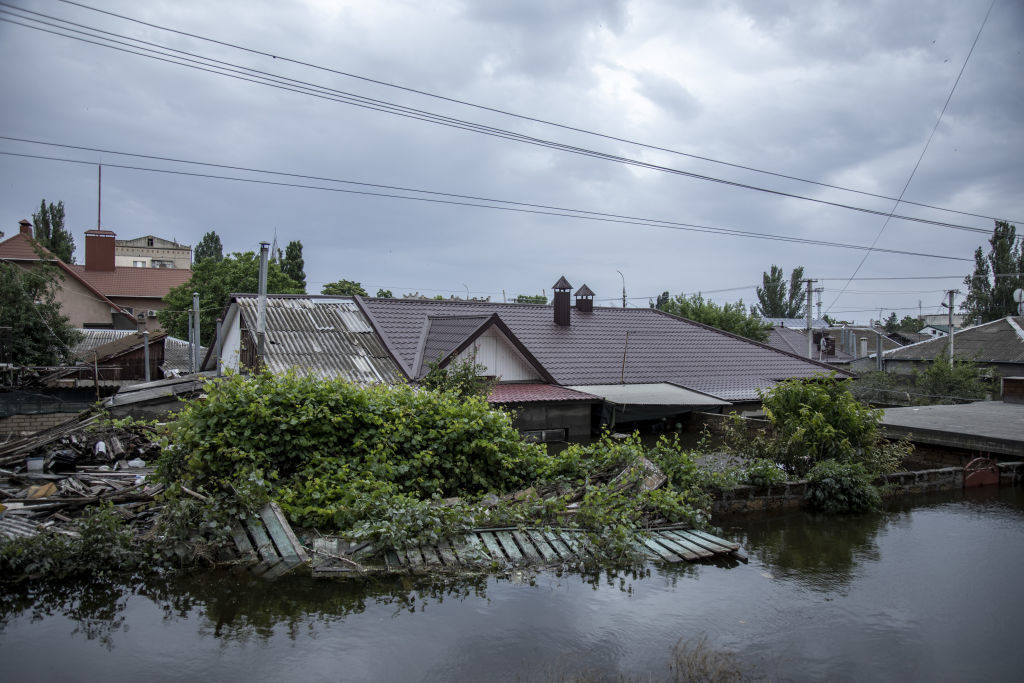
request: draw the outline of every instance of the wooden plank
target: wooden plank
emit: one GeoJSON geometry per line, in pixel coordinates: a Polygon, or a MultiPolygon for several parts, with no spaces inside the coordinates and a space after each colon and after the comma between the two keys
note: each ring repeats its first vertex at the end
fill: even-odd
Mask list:
{"type": "Polygon", "coordinates": [[[559,557],[558,553],[551,545],[547,539],[540,531],[534,529],[530,529],[525,532],[528,534],[541,555],[545,563],[558,561],[559,557]]]}
{"type": "Polygon", "coordinates": [[[407,546],[405,549],[408,565],[415,568],[422,568],[425,563],[419,549],[414,546],[407,546]]]}
{"type": "Polygon", "coordinates": [[[684,531],[677,531],[676,533],[684,536],[693,544],[704,548],[711,552],[713,555],[730,553],[728,549],[711,542],[695,534],[690,530],[686,530],[684,531]]]}
{"type": "Polygon", "coordinates": [[[304,548],[294,533],[285,515],[276,502],[272,501],[260,512],[266,522],[265,513],[269,507],[269,512],[278,521],[285,536],[293,549],[295,554],[301,563],[309,562],[309,558],[304,548]]]}
{"type": "Polygon", "coordinates": [[[403,563],[396,551],[392,549],[385,550],[385,561],[390,569],[401,567],[403,563]]]}
{"type": "Polygon", "coordinates": [[[537,550],[534,546],[530,536],[524,532],[518,531],[511,532],[511,535],[515,540],[527,561],[534,564],[538,564],[544,562],[544,558],[537,550]]]}
{"type": "Polygon", "coordinates": [[[662,560],[670,562],[678,562],[683,560],[680,557],[663,546],[655,542],[647,537],[643,536],[639,539],[642,543],[662,560]]]}
{"type": "Polygon", "coordinates": [[[266,571],[259,577],[266,580],[272,580],[278,578],[292,569],[292,568],[286,561],[282,559],[268,567],[266,571]]]}
{"type": "Polygon", "coordinates": [[[677,542],[674,537],[664,532],[660,533],[655,532],[651,534],[651,538],[687,561],[695,561],[700,559],[700,555],[685,546],[681,542],[677,542]]]}
{"type": "Polygon", "coordinates": [[[550,545],[559,555],[561,559],[567,561],[573,559],[575,555],[557,533],[550,531],[544,531],[543,535],[550,545]]]}
{"type": "Polygon", "coordinates": [[[579,540],[574,532],[563,529],[558,531],[558,537],[568,549],[573,559],[580,559],[585,553],[584,549],[579,540]]]}
{"type": "Polygon", "coordinates": [[[479,532],[478,536],[490,555],[492,560],[503,566],[509,564],[509,561],[497,540],[493,532],[479,532]]]}
{"type": "Polygon", "coordinates": [[[267,534],[260,519],[256,518],[247,520],[246,525],[250,535],[255,542],[257,553],[262,561],[268,563],[275,563],[280,559],[275,548],[270,538],[267,534]]]}
{"type": "Polygon", "coordinates": [[[698,555],[702,559],[714,556],[714,552],[694,542],[684,530],[673,530],[662,532],[666,535],[674,536],[679,544],[687,548],[692,552],[698,555]]]}
{"type": "Polygon", "coordinates": [[[720,538],[703,531],[692,530],[690,533],[701,537],[709,541],[717,544],[731,551],[736,551],[740,549],[740,544],[723,539],[720,538]]]}
{"type": "Polygon", "coordinates": [[[448,540],[444,540],[437,544],[437,550],[446,566],[458,566],[458,561],[448,540]]]}
{"type": "Polygon", "coordinates": [[[293,545],[290,537],[285,532],[280,519],[274,514],[269,504],[260,511],[260,517],[269,536],[276,547],[278,553],[284,562],[290,566],[296,566],[302,563],[293,545]]]}
{"type": "Polygon", "coordinates": [[[515,565],[523,564],[524,560],[523,555],[518,548],[510,532],[505,531],[494,532],[506,553],[515,565]]]}
{"type": "Polygon", "coordinates": [[[490,556],[486,549],[480,540],[476,533],[469,533],[463,536],[453,539],[452,544],[457,557],[461,563],[473,566],[478,566],[490,562],[490,556]]]}
{"type": "Polygon", "coordinates": [[[443,564],[441,557],[434,547],[429,545],[420,545],[419,549],[423,556],[425,566],[434,566],[443,564]]]}

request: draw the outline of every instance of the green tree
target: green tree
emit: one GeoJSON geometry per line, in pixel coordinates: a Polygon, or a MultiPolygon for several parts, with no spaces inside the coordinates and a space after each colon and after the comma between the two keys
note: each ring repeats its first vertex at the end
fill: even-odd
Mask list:
{"type": "Polygon", "coordinates": [[[461,398],[469,398],[475,396],[486,397],[497,382],[494,378],[483,375],[487,370],[486,366],[476,363],[475,359],[457,360],[442,368],[436,360],[428,363],[429,370],[425,377],[420,381],[420,385],[430,390],[455,393],[461,398]]]}
{"type": "Polygon", "coordinates": [[[223,260],[223,249],[221,240],[215,231],[208,231],[194,249],[193,261],[193,265],[197,265],[208,258],[218,262],[223,260]]]}
{"type": "Polygon", "coordinates": [[[909,332],[919,332],[923,326],[923,322],[916,317],[909,315],[905,315],[900,321],[898,328],[899,330],[909,332]]]}
{"type": "Polygon", "coordinates": [[[514,298],[516,303],[543,304],[547,304],[547,296],[543,295],[518,295],[514,298]]]}
{"type": "MultiPolygon", "coordinates": [[[[235,253],[220,260],[206,259],[194,266],[190,280],[182,285],[171,290],[164,298],[168,308],[158,311],[158,318],[161,325],[170,335],[188,339],[188,311],[192,309],[192,292],[199,292],[201,344],[209,344],[215,332],[216,319],[221,315],[231,293],[255,293],[258,289],[260,258],[254,251],[235,253]]],[[[301,294],[304,290],[300,285],[283,273],[278,263],[268,263],[267,292],[277,294],[301,294]]]]}
{"type": "Polygon", "coordinates": [[[891,312],[884,322],[884,328],[887,333],[894,333],[900,329],[900,323],[895,312],[891,312]]]}
{"type": "Polygon", "coordinates": [[[379,288],[376,293],[376,297],[381,298],[394,298],[391,290],[387,290],[385,289],[379,288]]]}
{"type": "Polygon", "coordinates": [[[340,296],[368,296],[368,294],[359,282],[344,279],[325,284],[321,290],[321,294],[340,296]]]}
{"type": "Polygon", "coordinates": [[[986,258],[980,246],[975,252],[975,269],[973,274],[965,278],[964,283],[967,288],[967,295],[961,306],[969,321],[989,322],[1017,312],[1017,305],[1012,296],[1014,289],[1024,286],[1024,278],[1020,275],[1024,269],[1024,247],[1017,239],[1015,226],[1005,221],[996,221],[993,233],[989,240],[990,249],[986,258]]]}
{"type": "Polygon", "coordinates": [[[773,264],[769,272],[763,272],[763,286],[757,288],[758,304],[753,307],[753,312],[762,317],[785,318],[800,318],[806,316],[806,303],[802,286],[804,268],[800,266],[792,270],[787,290],[783,269],[773,264]]]}
{"type": "Polygon", "coordinates": [[[668,291],[664,291],[664,292],[658,295],[656,301],[650,302],[650,307],[659,309],[664,310],[663,306],[666,306],[671,299],[671,297],[668,291]]]}
{"type": "Polygon", "coordinates": [[[70,348],[80,340],[80,335],[71,325],[68,318],[61,313],[60,303],[56,299],[59,273],[55,267],[45,264],[32,270],[24,270],[10,263],[0,262],[0,324],[0,328],[10,328],[0,333],[0,339],[12,362],[22,365],[52,365],[70,359],[70,348]]]}
{"type": "Polygon", "coordinates": [[[746,307],[741,300],[734,303],[717,304],[698,293],[687,297],[682,294],[676,295],[657,308],[662,311],[701,323],[757,341],[763,342],[767,340],[770,326],[755,315],[748,315],[746,307]]]}
{"type": "Polygon", "coordinates": [[[39,211],[32,214],[32,220],[34,227],[34,236],[36,241],[66,263],[74,263],[74,255],[75,245],[71,233],[64,228],[65,212],[63,202],[59,201],[56,205],[47,202],[44,198],[41,202],[39,211]]]}
{"type": "Polygon", "coordinates": [[[283,272],[300,285],[304,294],[306,285],[306,277],[304,271],[304,260],[302,254],[303,249],[301,241],[292,241],[287,244],[281,266],[283,272]]]}

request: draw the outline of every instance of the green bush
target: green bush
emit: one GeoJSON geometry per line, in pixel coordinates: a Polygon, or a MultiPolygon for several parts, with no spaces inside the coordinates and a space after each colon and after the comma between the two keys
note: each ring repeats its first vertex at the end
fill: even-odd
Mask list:
{"type": "Polygon", "coordinates": [[[371,499],[406,494],[422,499],[510,491],[526,485],[537,471],[543,449],[522,442],[507,413],[492,410],[481,397],[465,399],[450,393],[428,391],[407,386],[358,387],[343,381],[264,373],[246,376],[234,375],[205,385],[206,397],[189,402],[171,427],[168,446],[158,464],[159,475],[168,483],[202,488],[208,493],[242,494],[254,507],[273,494],[293,519],[305,524],[336,527],[352,523],[359,509],[367,509],[371,499]]]}
{"type": "Polygon", "coordinates": [[[786,478],[785,474],[774,461],[764,458],[756,458],[748,463],[744,470],[744,479],[747,484],[760,487],[765,487],[784,482],[786,478]]]}
{"type": "Polygon", "coordinates": [[[805,503],[810,509],[831,513],[859,513],[878,508],[881,502],[880,492],[872,483],[872,476],[861,463],[843,463],[832,460],[826,460],[815,465],[810,471],[805,496],[805,503]]]}

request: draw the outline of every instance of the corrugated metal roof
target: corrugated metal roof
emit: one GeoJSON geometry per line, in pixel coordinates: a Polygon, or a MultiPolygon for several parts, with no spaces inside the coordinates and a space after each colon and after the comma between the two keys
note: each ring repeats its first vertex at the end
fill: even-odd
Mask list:
{"type": "MultiPolygon", "coordinates": [[[[77,331],[82,334],[82,338],[73,349],[74,355],[79,356],[86,354],[93,349],[137,333],[133,330],[95,329],[78,329],[77,331]]],[[[166,372],[173,370],[183,374],[189,371],[189,342],[184,340],[168,336],[164,338],[164,360],[161,368],[166,372]]],[[[208,347],[200,347],[201,358],[205,357],[208,347]]]]}
{"type": "Polygon", "coordinates": [[[623,383],[631,384],[669,382],[730,401],[757,400],[759,390],[772,388],[778,381],[794,377],[810,377],[833,368],[690,321],[649,308],[617,308],[595,307],[593,313],[580,313],[571,308],[569,327],[554,325],[553,306],[470,302],[369,298],[359,298],[382,339],[409,376],[416,376],[417,351],[430,316],[465,316],[498,314],[501,320],[558,384],[570,386],[623,383]]]}
{"type": "MultiPolygon", "coordinates": [[[[305,374],[325,378],[339,378],[362,384],[401,382],[401,374],[352,298],[280,297],[269,296],[267,300],[267,340],[264,360],[269,370],[278,374],[292,368],[305,374]]],[[[234,297],[250,330],[256,329],[258,300],[255,295],[240,295],[234,297]]]]}
{"type": "Polygon", "coordinates": [[[727,401],[721,400],[668,383],[649,383],[645,384],[617,384],[568,387],[579,392],[584,390],[609,402],[624,405],[702,406],[713,406],[730,405],[727,401]]]}

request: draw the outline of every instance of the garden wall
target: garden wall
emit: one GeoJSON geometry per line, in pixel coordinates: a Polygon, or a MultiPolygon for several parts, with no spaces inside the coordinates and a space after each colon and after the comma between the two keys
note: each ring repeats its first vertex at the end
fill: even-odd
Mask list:
{"type": "MultiPolygon", "coordinates": [[[[767,487],[739,486],[733,489],[716,492],[712,508],[714,513],[754,512],[798,507],[802,502],[807,483],[805,479],[767,487]]],[[[875,483],[882,488],[883,496],[890,497],[921,493],[958,490],[963,488],[963,467],[948,467],[937,469],[894,473],[880,477],[875,483]]],[[[1024,462],[998,463],[1000,470],[1000,485],[1017,486],[1024,484],[1024,462]]]]}

